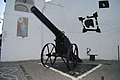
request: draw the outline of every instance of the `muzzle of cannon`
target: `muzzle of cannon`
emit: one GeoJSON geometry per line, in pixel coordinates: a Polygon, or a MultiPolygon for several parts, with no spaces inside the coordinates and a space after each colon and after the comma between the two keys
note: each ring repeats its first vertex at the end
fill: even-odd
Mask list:
{"type": "Polygon", "coordinates": [[[65,34],[56,27],[47,17],[34,6],[31,8],[31,12],[41,21],[45,24],[47,28],[51,30],[52,32],[56,37],[55,41],[55,45],[52,43],[47,43],[43,48],[41,54],[41,62],[45,67],[49,67],[50,66],[46,65],[50,63],[52,66],[55,62],[57,57],[61,57],[61,58],[66,65],[69,70],[71,70],[71,65],[72,67],[71,63],[73,63],[73,66],[76,66],[78,62],[81,63],[82,61],[78,56],[78,50],[77,45],[73,43],[74,44],[72,44],[65,34]]]}
{"type": "Polygon", "coordinates": [[[55,26],[50,20],[46,17],[34,6],[31,8],[32,14],[33,12],[35,16],[36,14],[36,17],[40,20],[52,31],[55,36],[63,35],[63,33],[56,27],[55,26]]]}

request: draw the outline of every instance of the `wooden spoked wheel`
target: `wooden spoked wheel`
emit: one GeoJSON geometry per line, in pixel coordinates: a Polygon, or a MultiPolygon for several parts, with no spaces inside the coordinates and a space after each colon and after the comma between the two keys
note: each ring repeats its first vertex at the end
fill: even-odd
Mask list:
{"type": "Polygon", "coordinates": [[[71,47],[70,52],[67,52],[70,54],[66,54],[65,57],[61,57],[64,62],[69,70],[70,70],[74,69],[78,62],[78,48],[76,44],[72,44],[71,47]]]}
{"type": "Polygon", "coordinates": [[[55,45],[52,43],[47,43],[43,48],[41,54],[41,62],[43,65],[44,66],[48,68],[55,63],[56,59],[55,52],[55,45]]]}

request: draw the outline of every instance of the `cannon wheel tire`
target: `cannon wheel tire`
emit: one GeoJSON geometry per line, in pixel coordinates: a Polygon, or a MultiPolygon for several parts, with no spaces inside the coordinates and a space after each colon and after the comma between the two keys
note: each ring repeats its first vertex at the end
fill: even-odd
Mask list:
{"type": "Polygon", "coordinates": [[[55,53],[55,45],[52,43],[47,43],[43,48],[41,54],[41,63],[42,63],[44,67],[48,68],[55,63],[56,59],[56,56],[54,55],[55,53]]]}

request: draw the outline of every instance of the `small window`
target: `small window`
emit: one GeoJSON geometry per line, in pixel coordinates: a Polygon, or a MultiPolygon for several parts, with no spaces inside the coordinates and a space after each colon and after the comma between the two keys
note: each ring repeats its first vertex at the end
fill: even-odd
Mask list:
{"type": "Polygon", "coordinates": [[[34,5],[34,1],[32,0],[16,0],[15,3],[15,7],[13,8],[17,11],[28,12],[30,12],[30,8],[34,5]]]}

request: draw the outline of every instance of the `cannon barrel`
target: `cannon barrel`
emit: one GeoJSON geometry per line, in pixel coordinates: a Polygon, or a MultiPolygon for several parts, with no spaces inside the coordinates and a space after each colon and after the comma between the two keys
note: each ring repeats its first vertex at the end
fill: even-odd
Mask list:
{"type": "Polygon", "coordinates": [[[40,12],[34,5],[31,9],[31,12],[35,14],[33,15],[37,15],[35,16],[42,21],[53,33],[55,36],[63,36],[63,33],[51,22],[48,18],[44,16],[45,15],[41,13],[43,12],[40,12]]]}

